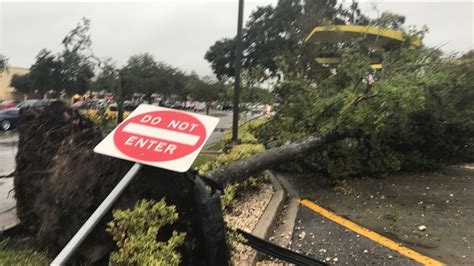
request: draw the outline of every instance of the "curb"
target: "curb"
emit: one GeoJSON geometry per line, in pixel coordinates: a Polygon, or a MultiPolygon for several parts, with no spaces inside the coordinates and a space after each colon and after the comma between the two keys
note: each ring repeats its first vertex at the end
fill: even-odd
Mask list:
{"type": "Polygon", "coordinates": [[[294,229],[299,208],[300,202],[299,204],[299,199],[295,198],[289,198],[285,207],[280,216],[279,222],[275,228],[273,236],[270,239],[271,242],[285,248],[290,248],[292,243],[294,229]]]}
{"type": "Polygon", "coordinates": [[[273,237],[270,241],[282,247],[290,248],[292,242],[294,229],[296,221],[300,203],[299,204],[300,198],[299,194],[297,191],[288,181],[285,176],[279,173],[272,172],[273,175],[287,193],[288,199],[286,202],[285,207],[280,216],[279,224],[275,227],[273,237]]]}
{"type": "MultiPolygon", "coordinates": [[[[264,171],[269,177],[275,189],[275,192],[255,228],[253,229],[252,234],[266,240],[285,248],[290,248],[292,241],[294,229],[299,208],[299,194],[287,180],[284,176],[283,176],[270,170],[264,171]]],[[[250,261],[251,265],[256,265],[257,262],[261,255],[261,252],[256,252],[250,261]]]]}
{"type": "Polygon", "coordinates": [[[272,173],[275,178],[282,186],[285,191],[287,191],[289,197],[299,199],[300,197],[300,196],[296,189],[288,182],[287,178],[285,178],[284,174],[280,173],[272,172],[272,173]]]}
{"type": "MultiPolygon", "coordinates": [[[[286,193],[281,185],[278,180],[271,171],[265,171],[264,173],[269,176],[272,183],[275,189],[275,193],[273,195],[264,212],[261,216],[258,222],[252,231],[252,234],[260,238],[267,240],[271,236],[273,228],[274,228],[278,220],[280,214],[283,208],[284,203],[286,199],[286,193]]],[[[250,258],[250,265],[256,265],[261,252],[257,252],[250,258]]]]}

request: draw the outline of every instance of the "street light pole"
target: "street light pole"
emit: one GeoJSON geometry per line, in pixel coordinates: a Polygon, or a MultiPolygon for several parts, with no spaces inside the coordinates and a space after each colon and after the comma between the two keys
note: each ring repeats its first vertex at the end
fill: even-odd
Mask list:
{"type": "Polygon", "coordinates": [[[243,13],[243,8],[244,0],[239,0],[238,19],[238,24],[236,41],[235,58],[235,62],[234,66],[235,70],[234,78],[235,80],[234,84],[233,103],[233,113],[232,134],[232,142],[237,142],[238,138],[238,131],[239,109],[240,82],[240,75],[242,60],[242,35],[243,13]]]}

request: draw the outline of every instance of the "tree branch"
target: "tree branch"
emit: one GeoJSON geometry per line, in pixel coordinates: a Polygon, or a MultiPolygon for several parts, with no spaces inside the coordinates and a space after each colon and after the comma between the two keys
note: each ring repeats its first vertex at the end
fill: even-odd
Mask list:
{"type": "Polygon", "coordinates": [[[205,177],[212,179],[222,184],[232,183],[241,181],[255,174],[271,168],[277,165],[293,161],[299,159],[307,152],[325,145],[357,134],[356,132],[345,132],[343,133],[335,132],[333,133],[321,136],[311,135],[305,138],[289,144],[267,150],[244,159],[235,162],[225,167],[210,171],[204,174],[205,177]]]}

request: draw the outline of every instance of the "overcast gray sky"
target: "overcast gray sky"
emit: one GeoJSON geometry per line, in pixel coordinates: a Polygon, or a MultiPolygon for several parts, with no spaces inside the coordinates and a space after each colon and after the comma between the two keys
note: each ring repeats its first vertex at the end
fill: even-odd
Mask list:
{"type": "MultiPolygon", "coordinates": [[[[190,72],[194,70],[200,75],[212,75],[212,71],[204,57],[205,52],[216,40],[236,35],[237,1],[165,1],[138,3],[46,3],[4,2],[0,0],[0,53],[9,57],[10,66],[29,67],[38,53],[43,47],[58,53],[61,49],[60,43],[62,39],[77,23],[82,16],[91,19],[91,32],[94,53],[99,57],[113,57],[120,67],[132,55],[145,52],[153,54],[156,59],[190,72]]],[[[361,8],[373,18],[383,11],[391,10],[407,17],[407,23],[420,27],[426,25],[431,29],[425,40],[426,45],[436,46],[446,43],[442,48],[446,51],[455,51],[464,52],[473,48],[473,5],[472,1],[456,2],[436,2],[376,1],[378,11],[373,10],[373,2],[362,3],[361,8]]],[[[246,19],[256,7],[268,4],[275,4],[276,1],[246,1],[244,15],[246,19]]]]}

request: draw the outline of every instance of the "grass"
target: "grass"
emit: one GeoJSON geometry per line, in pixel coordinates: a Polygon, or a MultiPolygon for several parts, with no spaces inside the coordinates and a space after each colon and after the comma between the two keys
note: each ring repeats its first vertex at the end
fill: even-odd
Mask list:
{"type": "Polygon", "coordinates": [[[202,165],[208,162],[215,161],[215,160],[217,157],[217,155],[204,154],[200,154],[196,159],[193,164],[191,169],[198,168],[202,165]]]}
{"type": "Polygon", "coordinates": [[[222,141],[219,141],[211,145],[205,147],[205,150],[214,151],[218,151],[223,149],[223,145],[224,146],[222,141]]]}
{"type": "Polygon", "coordinates": [[[16,243],[8,238],[0,238],[0,265],[49,265],[50,261],[47,256],[30,248],[28,244],[18,242],[16,243]]]}

